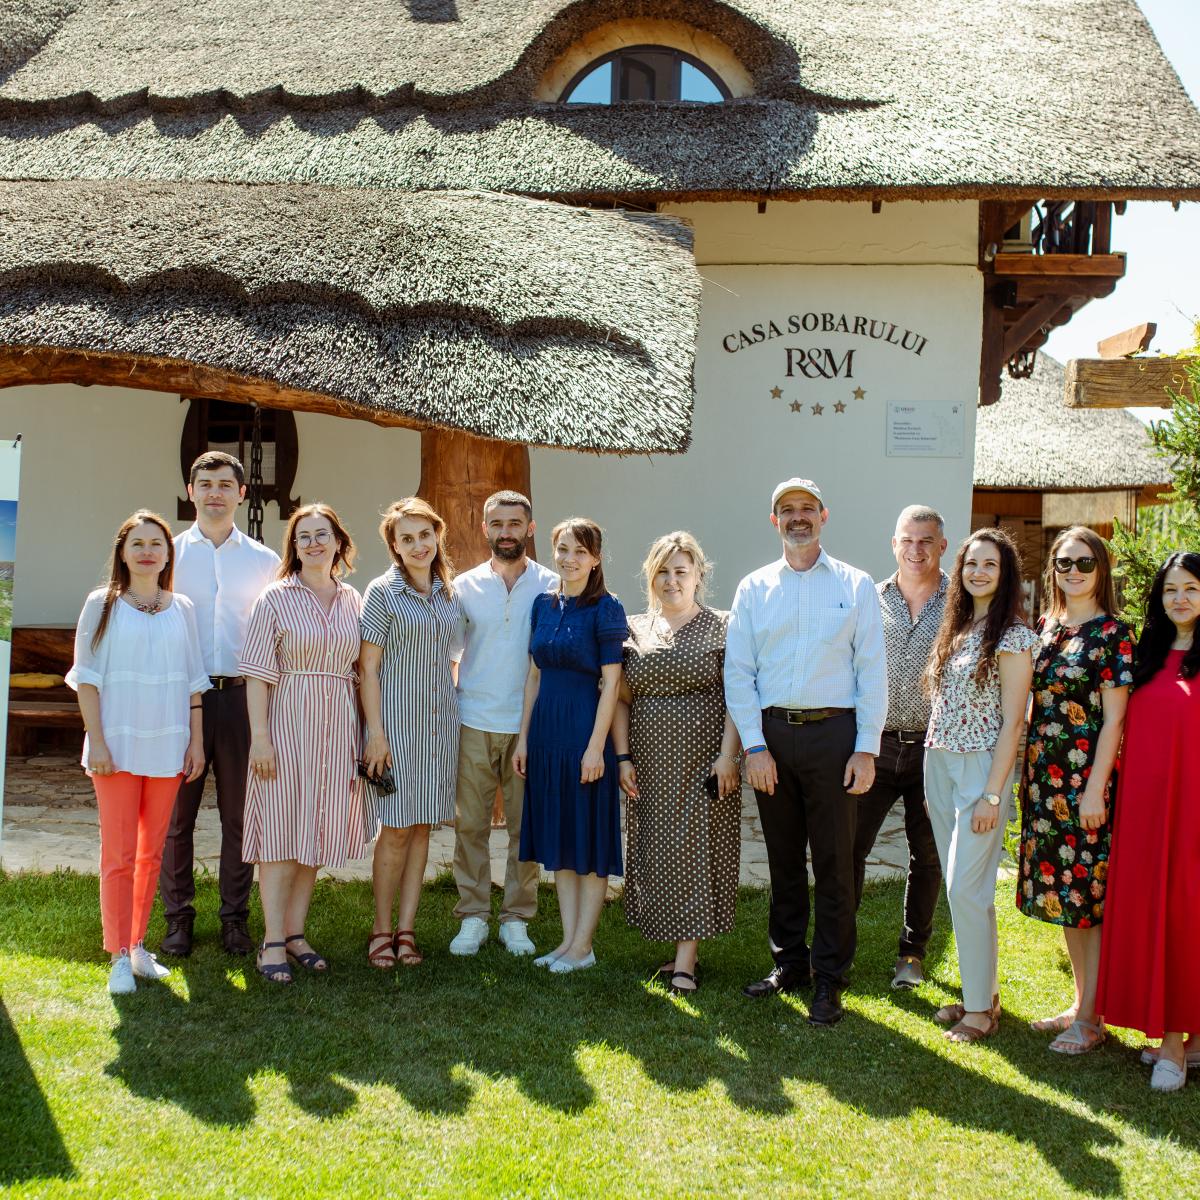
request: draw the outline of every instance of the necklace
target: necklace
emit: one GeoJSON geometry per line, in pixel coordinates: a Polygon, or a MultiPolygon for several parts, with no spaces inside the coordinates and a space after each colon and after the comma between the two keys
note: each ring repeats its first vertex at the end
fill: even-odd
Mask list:
{"type": "Polygon", "coordinates": [[[157,590],[154,600],[148,603],[139,601],[130,591],[125,592],[125,597],[132,606],[141,613],[152,614],[156,613],[160,610],[162,597],[162,590],[161,586],[157,590]]]}

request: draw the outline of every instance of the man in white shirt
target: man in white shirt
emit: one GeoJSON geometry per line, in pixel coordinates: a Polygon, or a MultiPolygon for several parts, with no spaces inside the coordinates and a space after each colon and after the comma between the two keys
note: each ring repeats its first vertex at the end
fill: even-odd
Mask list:
{"type": "Polygon", "coordinates": [[[742,579],[734,599],[726,642],[725,683],[727,704],[745,749],[746,776],[756,792],[771,881],[769,941],[776,967],[743,991],[756,998],[815,984],[809,1023],[832,1026],[844,1015],[840,999],[855,953],[856,925],[853,851],[858,797],[871,787],[887,706],[887,679],[882,624],[875,584],[869,575],[826,554],[819,539],[829,515],[818,486],[809,479],[791,478],[773,489],[771,519],[782,539],[784,557],[742,579]],[[806,847],[811,845],[815,906],[811,955],[806,935],[810,912],[806,847]]]}
{"type": "Polygon", "coordinates": [[[194,919],[193,834],[209,767],[214,773],[222,832],[219,876],[222,943],[227,952],[243,956],[253,948],[247,924],[254,865],[242,861],[242,835],[250,735],[244,681],[239,671],[248,614],[259,594],[275,577],[281,560],[273,551],[242,533],[235,526],[235,514],[246,493],[243,465],[231,455],[215,451],[200,455],[191,468],[188,494],[196,508],[196,524],[174,539],[175,559],[174,589],[193,601],[205,668],[214,686],[202,696],[205,768],[198,779],[180,786],[165,844],[160,879],[168,930],[160,949],[169,954],[186,957],[192,949],[194,919]]]}
{"type": "Polygon", "coordinates": [[[450,945],[452,955],[474,955],[489,936],[491,873],[489,838],[496,787],[502,790],[508,841],[504,894],[500,914],[499,938],[511,954],[524,955],[535,952],[526,927],[537,909],[538,864],[518,861],[524,783],[513,771],[512,756],[521,722],[525,680],[528,671],[531,610],[536,597],[558,584],[557,574],[528,558],[527,549],[535,529],[529,499],[515,491],[500,491],[484,503],[483,529],[492,551],[490,559],[456,578],[454,587],[464,614],[464,648],[457,684],[461,723],[453,868],[460,899],[454,911],[462,926],[450,945]]]}

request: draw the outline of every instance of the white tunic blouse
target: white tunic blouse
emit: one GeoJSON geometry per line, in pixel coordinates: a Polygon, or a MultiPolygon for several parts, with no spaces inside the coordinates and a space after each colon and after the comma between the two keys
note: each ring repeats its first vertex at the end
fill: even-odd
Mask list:
{"type": "MultiPolygon", "coordinates": [[[[77,626],[74,663],[65,680],[77,692],[80,684],[91,684],[100,691],[101,725],[115,770],[148,777],[170,777],[180,774],[190,737],[190,695],[208,690],[211,685],[202,660],[192,602],[177,592],[166,610],[155,614],[142,613],[120,598],[114,602],[104,636],[94,651],[91,644],[102,613],[106,589],[100,588],[88,595],[77,626]]],[[[86,769],[89,757],[89,742],[85,736],[82,761],[86,769]]]]}

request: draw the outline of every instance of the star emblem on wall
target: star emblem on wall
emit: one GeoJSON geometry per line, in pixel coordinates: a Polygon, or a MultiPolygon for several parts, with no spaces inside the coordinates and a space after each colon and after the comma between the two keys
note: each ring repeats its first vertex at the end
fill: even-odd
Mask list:
{"type": "Polygon", "coordinates": [[[811,406],[814,415],[818,416],[822,415],[824,408],[819,402],[811,406]]]}
{"type": "Polygon", "coordinates": [[[852,393],[853,397],[857,400],[862,400],[865,396],[865,390],[860,387],[856,387],[852,393]]]}
{"type": "Polygon", "coordinates": [[[797,413],[802,412],[803,408],[802,404],[797,399],[790,403],[790,411],[797,413]]]}
{"type": "Polygon", "coordinates": [[[835,413],[844,413],[846,410],[846,403],[842,401],[837,401],[834,405],[834,409],[835,413]]]}
{"type": "Polygon", "coordinates": [[[776,386],[769,390],[773,399],[780,399],[783,394],[781,387],[776,386]]]}

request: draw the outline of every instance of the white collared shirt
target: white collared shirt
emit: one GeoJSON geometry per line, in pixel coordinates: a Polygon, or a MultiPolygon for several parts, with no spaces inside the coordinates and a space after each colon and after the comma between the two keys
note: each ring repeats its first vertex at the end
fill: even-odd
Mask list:
{"type": "Polygon", "coordinates": [[[266,586],[274,580],[281,559],[273,551],[235,528],[218,548],[194,525],[174,539],[175,555],[174,589],[189,598],[194,606],[201,651],[207,673],[214,676],[238,676],[249,613],[256,599],[266,586]]]}
{"type": "Polygon", "coordinates": [[[764,745],[762,709],[769,707],[796,709],[835,707],[855,708],[857,724],[856,750],[878,755],[887,707],[887,680],[883,630],[879,602],[874,582],[867,573],[831,557],[823,550],[809,571],[793,570],[783,558],[746,576],[739,585],[733,602],[727,636],[724,673],[727,705],[745,748],[764,745]]]}
{"type": "Polygon", "coordinates": [[[525,569],[510,591],[489,560],[456,577],[454,587],[464,614],[464,649],[458,677],[458,697],[462,724],[479,731],[506,734],[519,733],[522,714],[524,686],[529,662],[530,616],[535,597],[557,586],[558,574],[529,558],[525,569]]]}

